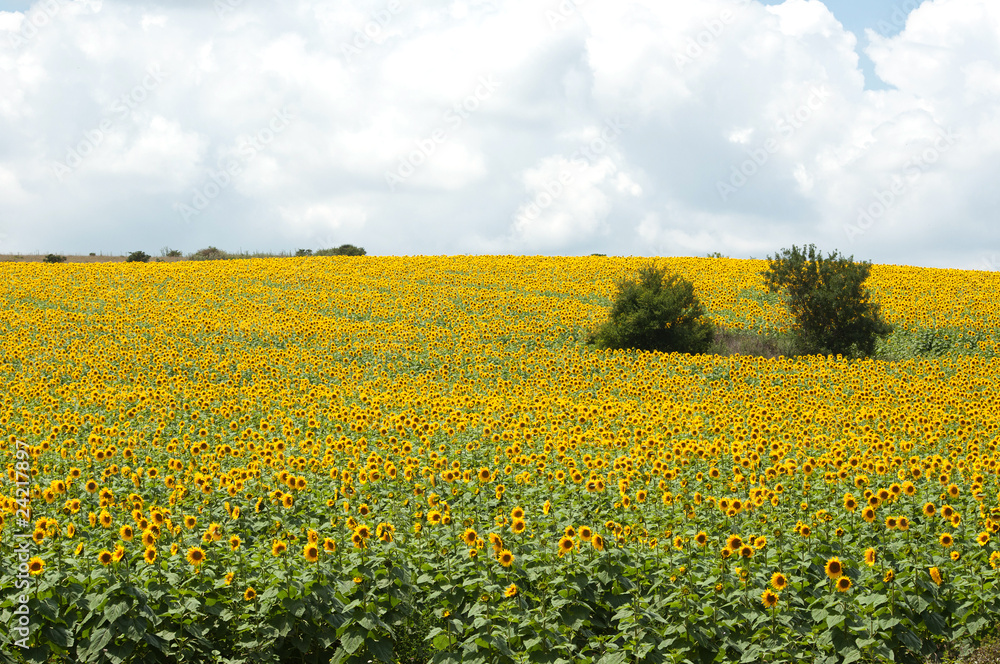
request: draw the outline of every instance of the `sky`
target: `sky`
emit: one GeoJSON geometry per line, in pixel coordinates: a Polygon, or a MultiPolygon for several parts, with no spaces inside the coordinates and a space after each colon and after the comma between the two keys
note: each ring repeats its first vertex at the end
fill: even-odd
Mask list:
{"type": "Polygon", "coordinates": [[[373,255],[458,254],[626,255],[766,257],[796,243],[879,263],[1000,270],[1000,186],[1000,4],[994,0],[435,0],[291,0],[279,4],[260,0],[49,0],[38,2],[0,1],[0,253],[159,253],[164,246],[190,252],[211,245],[230,251],[275,251],[357,244],[373,255]]]}

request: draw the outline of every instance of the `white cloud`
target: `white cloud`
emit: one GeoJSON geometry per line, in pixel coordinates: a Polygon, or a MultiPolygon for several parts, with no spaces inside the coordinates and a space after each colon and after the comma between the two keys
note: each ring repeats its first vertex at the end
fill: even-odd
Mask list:
{"type": "Polygon", "coordinates": [[[985,249],[1000,244],[994,183],[1000,156],[1000,4],[989,0],[928,0],[910,14],[902,31],[889,39],[870,32],[867,53],[890,90],[865,91],[855,38],[820,0],[792,0],[766,7],[753,0],[633,0],[581,3],[554,21],[557,4],[523,0],[452,0],[416,5],[398,0],[339,3],[303,0],[284,5],[233,1],[231,10],[218,13],[210,2],[76,1],[35,4],[27,13],[0,12],[0,229],[13,249],[29,250],[57,243],[66,250],[119,245],[277,249],[334,239],[366,246],[371,253],[444,253],[465,251],[722,253],[759,256],[804,240],[878,261],[938,265],[981,266],[985,249]],[[175,204],[189,205],[218,169],[235,158],[239,170],[190,224],[179,218],[175,204]],[[66,177],[54,179],[52,168],[110,119],[99,145],[66,177]],[[150,63],[160,63],[167,75],[124,115],[111,110],[143,82],[150,63]],[[248,157],[246,140],[267,131],[277,109],[295,108],[295,119],[248,157]],[[477,94],[484,76],[501,83],[487,94],[477,94]],[[608,140],[606,123],[615,117],[623,128],[608,140]],[[581,157],[580,149],[603,143],[601,151],[581,157]],[[389,187],[386,174],[410,173],[389,187]]]}

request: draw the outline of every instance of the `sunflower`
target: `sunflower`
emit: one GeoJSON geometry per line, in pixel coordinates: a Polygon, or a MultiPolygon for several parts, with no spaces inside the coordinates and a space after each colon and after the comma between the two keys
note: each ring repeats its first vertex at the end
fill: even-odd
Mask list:
{"type": "MultiPolygon", "coordinates": [[[[69,523],[66,527],[65,534],[66,538],[71,539],[75,536],[75,526],[73,523],[69,523]]],[[[987,536],[987,542],[988,540],[988,534],[987,536]]]]}
{"type": "Polygon", "coordinates": [[[551,504],[547,499],[543,505],[543,514],[547,515],[549,514],[551,509],[551,504]]]}
{"type": "Polygon", "coordinates": [[[371,530],[367,525],[363,524],[359,524],[354,531],[362,540],[370,539],[372,535],[371,530]]]}
{"type": "Polygon", "coordinates": [[[147,564],[151,564],[155,561],[157,554],[156,549],[151,547],[145,549],[143,558],[147,564]]]}
{"type": "Polygon", "coordinates": [[[873,522],[876,516],[875,509],[870,506],[865,508],[862,512],[862,517],[866,522],[871,523],[873,522]]]}
{"type": "Polygon", "coordinates": [[[808,538],[811,534],[811,528],[807,525],[802,525],[799,530],[799,535],[804,538],[808,538]]]}
{"type": "Polygon", "coordinates": [[[196,525],[197,521],[196,517],[192,516],[185,516],[183,520],[184,526],[189,529],[193,529],[196,525]]]}
{"type": "Polygon", "coordinates": [[[559,541],[558,546],[558,552],[561,557],[574,549],[574,542],[572,538],[564,535],[559,541]]]}
{"type": "Polygon", "coordinates": [[[599,551],[604,551],[604,542],[603,538],[600,534],[596,534],[593,536],[592,543],[593,547],[599,551]]]}
{"type": "Polygon", "coordinates": [[[504,594],[505,597],[508,598],[514,597],[518,591],[518,587],[513,583],[505,589],[504,594]]]}
{"type": "Polygon", "coordinates": [[[845,509],[852,512],[857,508],[858,504],[856,499],[852,494],[848,493],[849,494],[845,494],[843,502],[845,509]]]}
{"type": "Polygon", "coordinates": [[[874,548],[867,548],[864,554],[864,559],[866,564],[870,567],[874,565],[877,559],[877,553],[874,548]]]}
{"type": "Polygon", "coordinates": [[[110,564],[113,560],[113,554],[105,548],[98,555],[98,560],[102,565],[106,566],[110,564]]]}
{"type": "Polygon", "coordinates": [[[1000,568],[1000,551],[994,551],[990,554],[989,561],[992,568],[996,569],[1000,568]]]}
{"type": "Polygon", "coordinates": [[[941,573],[938,567],[931,567],[929,570],[929,575],[936,585],[940,586],[942,583],[942,578],[941,573]]]}
{"type": "Polygon", "coordinates": [[[572,538],[576,536],[576,532],[574,526],[567,526],[564,530],[564,536],[567,537],[572,538]]]}
{"type": "Polygon", "coordinates": [[[698,545],[703,547],[707,545],[708,539],[707,533],[704,531],[699,531],[695,537],[695,541],[698,545]]]}
{"type": "Polygon", "coordinates": [[[739,553],[741,557],[749,559],[754,555],[754,549],[749,545],[745,544],[739,549],[739,553]]]}
{"type": "Polygon", "coordinates": [[[491,479],[491,471],[485,467],[481,467],[478,472],[477,477],[480,482],[489,482],[491,479]]]}
{"type": "Polygon", "coordinates": [[[885,524],[887,529],[891,530],[896,529],[897,525],[897,518],[894,516],[890,516],[886,518],[885,524]]]}
{"type": "Polygon", "coordinates": [[[318,561],[319,557],[319,548],[316,544],[312,543],[308,543],[304,548],[303,555],[307,561],[312,562],[318,561]]]}
{"type": "Polygon", "coordinates": [[[102,511],[99,517],[99,522],[101,526],[106,528],[110,527],[112,522],[112,518],[110,514],[106,510],[102,510],[102,511]]]}
{"type": "Polygon", "coordinates": [[[279,556],[283,554],[287,549],[287,543],[281,540],[275,540],[272,545],[272,556],[279,556]]]}
{"type": "Polygon", "coordinates": [[[726,546],[730,549],[734,551],[738,550],[743,544],[742,538],[738,535],[732,534],[727,538],[726,542],[726,546]]]}
{"type": "Polygon", "coordinates": [[[511,529],[515,534],[519,534],[523,532],[526,528],[526,523],[524,519],[515,518],[512,522],[511,529]]]}
{"type": "Polygon", "coordinates": [[[427,521],[432,524],[436,524],[440,523],[442,519],[442,515],[440,511],[436,510],[430,510],[427,515],[427,521]]]}
{"type": "Polygon", "coordinates": [[[930,502],[926,502],[922,509],[924,515],[928,517],[932,517],[935,515],[936,509],[934,504],[930,502]]]}
{"type": "Polygon", "coordinates": [[[593,533],[592,529],[588,526],[581,526],[578,533],[581,540],[585,542],[590,542],[593,537],[593,533]]]}
{"type": "Polygon", "coordinates": [[[832,557],[827,562],[825,566],[825,574],[831,579],[839,579],[843,574],[843,566],[838,557],[832,557]]]}
{"type": "Polygon", "coordinates": [[[477,532],[473,528],[469,528],[465,530],[462,536],[462,540],[465,544],[469,546],[473,546],[478,538],[477,532]]]}
{"type": "Polygon", "coordinates": [[[512,552],[504,548],[497,556],[498,561],[502,566],[506,567],[510,567],[513,563],[515,558],[512,552]]]}
{"type": "Polygon", "coordinates": [[[42,573],[45,566],[45,562],[39,557],[36,556],[31,558],[28,562],[28,570],[30,574],[34,575],[38,575],[42,573]]]}
{"type": "Polygon", "coordinates": [[[186,557],[187,561],[192,565],[196,567],[200,566],[205,561],[205,551],[199,547],[195,546],[189,548],[186,557]]]}
{"type": "Polygon", "coordinates": [[[232,580],[234,579],[235,573],[233,572],[228,572],[225,576],[225,583],[227,586],[231,584],[232,580]]]}
{"type": "Polygon", "coordinates": [[[245,591],[243,596],[245,601],[252,601],[256,598],[257,594],[254,588],[250,585],[245,591]]]}
{"type": "Polygon", "coordinates": [[[897,529],[901,531],[907,531],[910,525],[907,517],[903,516],[899,516],[897,519],[897,529]]]}
{"type": "Polygon", "coordinates": [[[776,606],[778,601],[778,595],[769,589],[763,591],[761,596],[762,602],[766,608],[770,609],[776,606]]]}
{"type": "Polygon", "coordinates": [[[836,584],[836,590],[839,592],[845,592],[850,589],[852,584],[850,578],[846,576],[842,576],[837,579],[836,584]]]}
{"type": "Polygon", "coordinates": [[[239,549],[241,545],[241,540],[238,536],[234,535],[229,538],[228,542],[231,550],[235,551],[239,549]]]}
{"type": "Polygon", "coordinates": [[[143,545],[147,547],[151,546],[155,543],[156,539],[156,534],[151,530],[146,530],[142,532],[141,540],[143,545]]]}
{"type": "Polygon", "coordinates": [[[946,548],[950,547],[954,544],[954,540],[951,534],[947,533],[942,533],[939,537],[939,542],[942,547],[946,548]]]}
{"type": "Polygon", "coordinates": [[[511,512],[511,518],[514,520],[523,519],[525,515],[524,508],[517,506],[511,512]]]}
{"type": "Polygon", "coordinates": [[[112,554],[113,559],[117,564],[124,556],[125,552],[124,548],[121,544],[117,544],[112,554]]]}
{"type": "Polygon", "coordinates": [[[775,590],[780,591],[784,589],[788,586],[788,579],[783,573],[779,572],[775,572],[771,577],[770,582],[772,586],[775,590]]]}

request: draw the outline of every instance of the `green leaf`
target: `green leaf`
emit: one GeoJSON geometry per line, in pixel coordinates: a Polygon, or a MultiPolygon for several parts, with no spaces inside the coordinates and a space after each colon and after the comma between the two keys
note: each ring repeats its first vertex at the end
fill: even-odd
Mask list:
{"type": "Polygon", "coordinates": [[[916,636],[913,632],[903,626],[898,631],[897,635],[900,641],[911,651],[916,654],[921,652],[922,642],[920,638],[916,636]]]}
{"type": "Polygon", "coordinates": [[[379,661],[390,664],[394,661],[393,652],[393,642],[389,637],[377,640],[367,639],[366,644],[370,653],[379,661]]]}
{"type": "Polygon", "coordinates": [[[939,614],[929,612],[923,614],[923,621],[925,625],[932,634],[939,636],[944,636],[947,628],[946,622],[944,620],[939,614]]]}
{"type": "Polygon", "coordinates": [[[341,644],[345,651],[350,655],[355,653],[365,642],[366,633],[364,630],[355,627],[347,631],[341,638],[341,644]]]}
{"type": "Polygon", "coordinates": [[[596,664],[621,664],[625,661],[626,653],[622,650],[606,653],[596,664]]]}
{"type": "Polygon", "coordinates": [[[842,664],[850,664],[862,658],[862,652],[857,648],[849,648],[846,650],[840,652],[843,656],[842,664]]]}
{"type": "Polygon", "coordinates": [[[106,627],[96,629],[92,632],[86,650],[92,653],[96,653],[103,649],[113,638],[113,631],[106,627]]]}

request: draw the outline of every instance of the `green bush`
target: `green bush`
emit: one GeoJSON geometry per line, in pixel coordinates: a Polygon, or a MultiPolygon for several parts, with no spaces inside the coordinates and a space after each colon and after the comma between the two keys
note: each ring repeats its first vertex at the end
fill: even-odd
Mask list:
{"type": "Polygon", "coordinates": [[[229,256],[226,252],[213,246],[210,246],[197,251],[190,255],[190,260],[219,260],[228,258],[229,256]]]}
{"type": "Polygon", "coordinates": [[[318,250],[310,254],[316,256],[362,256],[366,255],[366,251],[364,248],[355,246],[350,244],[344,244],[339,247],[318,250]]]}
{"type": "Polygon", "coordinates": [[[311,249],[297,249],[295,253],[295,257],[305,257],[314,255],[311,249]]]}
{"type": "Polygon", "coordinates": [[[762,274],[769,292],[782,292],[786,305],[796,321],[795,334],[798,346],[805,352],[825,355],[838,354],[848,357],[868,357],[874,354],[876,341],[889,335],[894,329],[882,319],[879,305],[870,301],[870,292],[863,286],[871,271],[871,262],[855,262],[852,257],[844,257],[835,252],[825,257],[812,244],[800,249],[795,246],[769,258],[769,267],[762,274]]]}
{"type": "Polygon", "coordinates": [[[53,254],[47,254],[43,260],[43,262],[48,263],[62,263],[67,260],[66,256],[53,254]]]}
{"type": "Polygon", "coordinates": [[[161,257],[180,257],[183,255],[181,251],[176,249],[172,249],[166,246],[160,249],[161,257]]]}
{"type": "Polygon", "coordinates": [[[130,253],[126,259],[126,262],[141,262],[145,263],[149,261],[150,256],[143,251],[135,251],[130,253]]]}
{"type": "Polygon", "coordinates": [[[609,320],[588,336],[587,342],[606,349],[632,348],[649,351],[699,353],[708,351],[714,339],[714,326],[705,316],[705,309],[695,295],[693,284],[677,275],[668,275],[666,271],[651,265],[640,270],[636,279],[626,279],[616,283],[617,294],[610,313],[609,320]]]}

